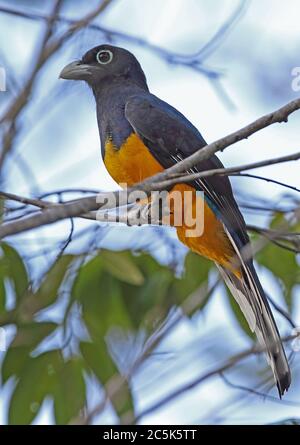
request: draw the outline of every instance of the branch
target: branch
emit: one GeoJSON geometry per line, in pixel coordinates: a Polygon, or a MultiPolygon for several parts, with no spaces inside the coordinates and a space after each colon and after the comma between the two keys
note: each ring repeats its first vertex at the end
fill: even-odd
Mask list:
{"type": "MultiPolygon", "coordinates": [[[[249,0],[242,0],[232,14],[218,30],[209,41],[193,54],[188,54],[171,51],[154,44],[143,38],[122,32],[99,25],[95,23],[88,23],[85,27],[101,32],[107,40],[118,39],[144,47],[161,57],[165,59],[168,63],[176,65],[182,65],[192,69],[212,79],[216,79],[222,75],[217,71],[204,66],[203,61],[209,57],[217,48],[245,11],[249,3],[249,0]]],[[[0,6],[0,12],[24,18],[24,19],[46,21],[48,16],[37,12],[27,11],[26,12],[5,6],[0,6]]],[[[59,22],[75,26],[79,21],[59,14],[55,19],[59,22]]]]}
{"type": "Polygon", "coordinates": [[[3,137],[3,145],[0,157],[0,168],[1,168],[7,155],[10,151],[13,145],[13,142],[17,132],[17,119],[24,108],[27,104],[38,74],[48,60],[67,40],[87,25],[93,20],[110,4],[112,0],[102,0],[93,11],[89,13],[82,19],[70,25],[62,35],[51,41],[49,40],[52,36],[56,18],[63,0],[56,0],[55,5],[51,14],[44,19],[47,20],[47,26],[40,50],[37,59],[30,76],[16,99],[1,118],[0,123],[8,122],[8,128],[3,137]]]}
{"type": "MultiPolygon", "coordinates": [[[[100,212],[91,211],[81,215],[80,218],[106,223],[117,223],[129,225],[129,220],[131,225],[149,225],[148,213],[143,212],[144,209],[148,209],[148,205],[138,205],[131,207],[126,207],[122,214],[110,213],[106,211],[100,212]]],[[[262,227],[251,225],[247,225],[247,230],[258,233],[259,234],[280,247],[286,249],[295,253],[299,253],[300,249],[300,233],[287,231],[274,230],[262,227]],[[294,247],[289,246],[285,243],[291,243],[294,247]]],[[[25,205],[16,208],[8,209],[10,213],[22,210],[26,208],[26,205],[34,206],[41,209],[45,209],[65,204],[63,202],[58,204],[40,199],[29,198],[10,193],[0,191],[0,197],[21,203],[25,205]]],[[[60,196],[64,193],[71,191],[72,193],[75,191],[79,193],[97,193],[97,190],[66,189],[45,193],[44,196],[56,195],[60,196]]],[[[20,215],[8,220],[9,223],[14,222],[18,219],[26,217],[36,211],[29,211],[24,215],[20,215]]],[[[151,225],[162,225],[163,223],[162,218],[152,219],[151,220],[151,225]]]]}
{"type": "MultiPolygon", "coordinates": [[[[265,348],[257,344],[231,357],[221,364],[213,368],[208,372],[197,377],[190,382],[182,386],[178,389],[162,398],[157,402],[148,407],[135,417],[130,410],[122,417],[122,424],[135,424],[141,420],[144,417],[161,408],[180,396],[213,377],[218,376],[223,377],[224,372],[230,369],[243,360],[255,355],[265,352],[265,348]]],[[[78,419],[77,424],[89,424],[95,416],[100,414],[104,409],[108,401],[119,393],[127,380],[124,376],[117,376],[112,378],[111,378],[106,387],[105,395],[99,404],[98,404],[83,418],[78,419]]],[[[297,340],[300,336],[299,332],[281,339],[282,342],[288,342],[297,340]]],[[[143,355],[138,364],[143,363],[143,355]]],[[[153,346],[157,346],[156,342],[153,346]]],[[[161,339],[162,335],[158,338],[161,339]]],[[[153,350],[152,346],[150,350],[153,350]]]]}
{"type": "Polygon", "coordinates": [[[296,192],[300,192],[300,189],[296,187],[286,183],[269,178],[268,178],[258,175],[243,173],[237,172],[239,173],[233,174],[231,175],[233,176],[242,177],[246,177],[256,179],[270,183],[272,183],[278,185],[282,187],[287,188],[296,192]]]}
{"type": "MultiPolygon", "coordinates": [[[[14,201],[19,202],[25,205],[30,205],[38,207],[43,209],[48,207],[54,204],[40,199],[30,198],[25,197],[18,195],[6,192],[0,191],[0,196],[6,199],[14,201]]],[[[19,206],[23,208],[25,207],[23,206],[19,206]]]]}
{"type": "MultiPolygon", "coordinates": [[[[235,176],[244,171],[277,164],[282,163],[299,160],[300,158],[300,152],[298,152],[293,154],[276,158],[274,158],[247,164],[229,168],[212,169],[208,171],[194,173],[190,173],[186,175],[179,174],[171,175],[175,177],[159,183],[161,188],[166,188],[176,183],[180,180],[182,182],[191,182],[198,179],[218,175],[235,176]]],[[[293,186],[294,191],[300,191],[300,190],[293,186]]],[[[292,189],[292,186],[288,187],[292,189]]],[[[283,185],[282,183],[279,185],[283,185]]],[[[248,176],[251,177],[251,175],[248,176]]]]}
{"type": "MultiPolygon", "coordinates": [[[[91,411],[87,413],[83,420],[81,417],[76,423],[85,424],[90,424],[94,417],[102,412],[106,406],[107,402],[119,396],[123,388],[124,384],[129,382],[134,375],[150,356],[153,351],[157,348],[166,337],[167,334],[177,326],[184,316],[188,316],[201,306],[206,299],[213,293],[219,283],[219,278],[209,289],[207,283],[203,284],[184,301],[177,313],[171,317],[167,317],[150,336],[146,341],[140,355],[135,359],[126,376],[115,375],[105,384],[105,394],[101,402],[94,407],[91,411]]],[[[123,424],[127,424],[129,419],[131,421],[132,415],[130,411],[121,419],[123,424]]]]}
{"type": "Polygon", "coordinates": [[[12,148],[13,142],[18,130],[18,128],[16,120],[22,109],[24,108],[31,93],[34,82],[39,71],[43,64],[43,59],[46,46],[53,33],[55,21],[55,19],[60,9],[63,0],[56,0],[53,8],[51,14],[47,16],[45,33],[44,34],[40,48],[38,53],[36,62],[28,79],[23,88],[4,115],[0,120],[0,123],[8,122],[8,127],[3,137],[2,150],[0,156],[0,170],[7,155],[12,148]]]}
{"type": "Polygon", "coordinates": [[[290,102],[279,109],[258,119],[246,126],[198,150],[187,158],[159,174],[149,179],[157,181],[167,179],[168,175],[180,173],[189,170],[202,161],[208,159],[217,152],[222,151],[228,147],[242,140],[247,139],[252,135],[263,129],[268,127],[276,123],[288,122],[288,118],[291,114],[300,109],[300,99],[297,99],[290,102]]]}
{"type": "MultiPolygon", "coordinates": [[[[211,157],[216,152],[221,151],[237,142],[247,138],[258,131],[275,123],[287,122],[288,116],[300,108],[300,98],[289,103],[278,110],[264,116],[239,130],[212,143],[200,149],[184,160],[161,173],[149,178],[144,181],[125,191],[121,191],[98,194],[98,200],[101,196],[101,202],[107,201],[114,195],[116,203],[120,198],[125,204],[130,193],[138,190],[143,191],[149,195],[153,190],[164,190],[174,183],[179,181],[178,175],[188,171],[200,162],[211,157]]],[[[91,196],[68,202],[64,204],[58,204],[45,209],[42,213],[26,218],[22,220],[9,223],[4,223],[0,228],[0,238],[35,228],[40,226],[59,221],[66,218],[80,216],[91,211],[101,208],[97,202],[97,196],[91,196]]],[[[248,169],[285,162],[292,160],[296,160],[300,158],[300,152],[294,154],[278,158],[237,167],[217,169],[199,173],[180,176],[181,181],[190,181],[200,177],[205,177],[220,174],[229,174],[248,169]]],[[[112,206],[106,205],[106,209],[112,208],[112,206]]]]}
{"type": "Polygon", "coordinates": [[[247,225],[247,229],[253,232],[255,232],[263,236],[268,240],[272,242],[279,247],[290,251],[297,254],[300,252],[300,233],[282,230],[275,230],[263,228],[252,225],[247,225]]]}
{"type": "Polygon", "coordinates": [[[250,394],[251,395],[256,395],[266,400],[283,405],[290,406],[295,406],[299,407],[300,403],[291,401],[287,400],[284,400],[278,399],[278,397],[271,396],[266,393],[265,393],[254,388],[247,387],[242,385],[236,384],[230,381],[225,374],[221,373],[220,376],[226,385],[230,387],[250,394]]]}
{"type": "MultiPolygon", "coordinates": [[[[182,386],[175,391],[169,394],[143,411],[134,419],[134,423],[138,422],[141,418],[146,416],[159,409],[163,406],[167,404],[183,394],[201,384],[205,381],[215,376],[220,375],[241,361],[253,355],[257,355],[265,352],[265,348],[255,345],[255,346],[233,356],[227,360],[221,365],[214,368],[210,371],[206,373],[199,376],[190,382],[182,386]]],[[[292,335],[286,337],[281,339],[282,342],[288,342],[299,338],[299,332],[298,334],[292,335]]]]}
{"type": "Polygon", "coordinates": [[[265,292],[266,297],[277,312],[282,315],[283,318],[285,318],[293,329],[296,329],[297,327],[296,323],[294,321],[288,311],[281,307],[270,295],[265,292]]]}

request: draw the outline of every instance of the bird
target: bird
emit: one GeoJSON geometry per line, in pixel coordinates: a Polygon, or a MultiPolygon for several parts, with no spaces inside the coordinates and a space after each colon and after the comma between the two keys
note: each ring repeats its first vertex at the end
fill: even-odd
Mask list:
{"type": "MultiPolygon", "coordinates": [[[[137,58],[126,49],[108,44],[101,44],[87,51],[80,60],[75,60],[64,67],[60,74],[61,79],[85,81],[92,90],[95,100],[102,156],[106,169],[117,183],[132,186],[176,164],[207,145],[199,130],[179,111],[150,92],[144,72],[137,58]]],[[[189,191],[193,193],[193,207],[197,199],[202,199],[204,208],[204,230],[200,236],[187,236],[186,224],[176,227],[178,239],[194,252],[214,262],[226,284],[239,305],[251,329],[255,333],[271,367],[280,399],[291,384],[291,372],[277,326],[264,291],[254,267],[252,254],[243,255],[243,251],[250,243],[246,228],[246,224],[234,196],[230,181],[227,176],[212,176],[195,179],[192,183],[178,183],[172,188],[182,193],[189,191]],[[204,192],[204,198],[199,198],[196,192],[204,192]]],[[[218,156],[214,155],[194,166],[192,172],[199,172],[224,167],[218,156]]]]}

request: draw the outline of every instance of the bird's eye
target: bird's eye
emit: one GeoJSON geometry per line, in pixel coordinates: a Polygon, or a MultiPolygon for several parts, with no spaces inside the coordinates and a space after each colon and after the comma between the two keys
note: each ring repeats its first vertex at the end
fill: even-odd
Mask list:
{"type": "Polygon", "coordinates": [[[107,64],[111,62],[113,58],[113,53],[109,50],[100,50],[96,55],[96,59],[98,63],[103,64],[107,64]]]}

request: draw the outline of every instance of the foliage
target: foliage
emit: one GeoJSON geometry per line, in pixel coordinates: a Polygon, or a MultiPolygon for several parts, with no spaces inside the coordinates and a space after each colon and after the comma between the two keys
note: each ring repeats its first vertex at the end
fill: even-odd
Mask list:
{"type": "MultiPolygon", "coordinates": [[[[1,278],[1,303],[0,322],[2,326],[14,325],[15,333],[2,362],[1,371],[2,385],[12,378],[15,384],[10,403],[8,420],[10,424],[27,424],[33,421],[43,401],[48,397],[54,399],[54,415],[57,424],[64,424],[76,420],[84,411],[86,404],[86,378],[92,375],[103,387],[113,378],[121,377],[121,371],[109,348],[107,336],[114,327],[122,328],[126,332],[136,332],[143,329],[149,336],[164,318],[172,306],[179,305],[202,284],[206,282],[211,265],[206,261],[193,254],[187,255],[185,275],[181,278],[175,278],[172,271],[167,267],[160,264],[147,254],[133,254],[128,251],[118,252],[102,250],[84,262],[80,256],[62,255],[49,270],[37,286],[32,286],[25,264],[14,248],[6,243],[1,243],[2,255],[0,262],[1,278]],[[70,331],[72,314],[76,308],[81,315],[79,324],[84,325],[86,334],[80,336],[70,331]],[[60,309],[64,306],[65,310],[59,322],[52,320],[48,307],[53,314],[55,307],[60,309]],[[49,338],[56,339],[55,347],[47,349],[49,338]],[[8,299],[13,300],[9,310],[6,309],[8,299]],[[67,304],[63,305],[63,301],[67,300],[67,304]],[[42,313],[43,321],[39,320],[42,313]]],[[[111,396],[111,400],[117,415],[121,416],[129,410],[134,410],[134,402],[129,383],[122,384],[122,390],[111,396]]],[[[205,305],[207,300],[200,304],[199,309],[205,305]]]]}
{"type": "MultiPolygon", "coordinates": [[[[261,265],[267,268],[281,287],[287,306],[291,311],[293,308],[293,293],[296,286],[300,284],[300,268],[295,254],[287,249],[281,249],[273,243],[268,243],[265,248],[260,251],[257,256],[257,259],[261,265]]],[[[300,228],[299,223],[295,224],[288,224],[283,215],[279,213],[274,216],[269,227],[274,230],[280,230],[280,228],[284,226],[290,233],[298,233],[300,228]]]]}
{"type": "MultiPolygon", "coordinates": [[[[171,308],[183,306],[189,297],[202,288],[207,289],[212,263],[192,253],[186,256],[184,274],[180,277],[174,276],[174,272],[168,267],[159,263],[150,254],[101,250],[90,256],[63,254],[44,275],[39,283],[32,283],[26,264],[15,248],[7,243],[2,243],[0,263],[0,325],[9,327],[8,332],[14,332],[12,340],[2,360],[1,373],[2,386],[9,381],[15,383],[9,406],[8,419],[9,424],[28,424],[32,422],[45,399],[52,399],[55,422],[59,424],[78,422],[87,413],[87,384],[91,376],[106,391],[116,415],[122,420],[125,414],[134,413],[135,401],[129,374],[131,370],[123,366],[111,349],[110,334],[116,329],[126,334],[142,332],[148,339],[165,319],[171,308]]],[[[259,263],[270,271],[283,287],[287,306],[292,308],[294,287],[299,283],[299,272],[295,255],[270,243],[257,256],[259,263]]],[[[241,312],[228,292],[229,301],[239,326],[248,335],[252,336],[241,312]]],[[[200,299],[187,315],[203,310],[209,298],[200,299]]]]}

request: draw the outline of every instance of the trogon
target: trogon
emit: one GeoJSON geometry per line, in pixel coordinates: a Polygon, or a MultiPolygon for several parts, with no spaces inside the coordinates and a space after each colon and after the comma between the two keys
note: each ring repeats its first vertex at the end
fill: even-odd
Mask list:
{"type": "MultiPolygon", "coordinates": [[[[109,45],[100,45],[89,50],[81,59],[67,65],[60,74],[60,78],[86,81],[91,88],[95,97],[103,160],[108,171],[115,181],[130,186],[156,174],[184,159],[207,144],[199,131],[178,110],[149,92],[144,72],[135,56],[125,49],[109,45]]],[[[245,222],[234,198],[230,182],[227,176],[211,176],[206,178],[201,178],[189,184],[178,184],[173,187],[182,192],[200,190],[204,192],[204,231],[201,236],[187,237],[187,228],[184,224],[176,228],[179,239],[193,251],[215,262],[224,280],[241,308],[251,328],[266,351],[268,360],[273,372],[280,396],[289,388],[291,380],[290,369],[270,307],[255,270],[251,256],[246,257],[241,253],[249,243],[245,222]],[[234,262],[234,257],[240,260],[234,262]]],[[[196,172],[224,167],[215,155],[209,159],[198,163],[192,171],[196,172]]],[[[195,193],[194,199],[199,199],[195,193]]]]}

